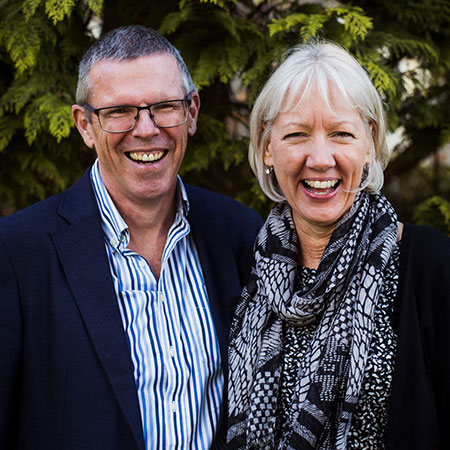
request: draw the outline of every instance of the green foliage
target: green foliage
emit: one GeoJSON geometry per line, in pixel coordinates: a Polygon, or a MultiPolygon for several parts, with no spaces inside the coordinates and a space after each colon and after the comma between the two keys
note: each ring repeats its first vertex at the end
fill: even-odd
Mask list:
{"type": "Polygon", "coordinates": [[[419,204],[414,212],[414,219],[417,224],[422,225],[429,225],[445,233],[450,236],[450,203],[439,196],[434,196],[419,204]]]}
{"type": "Polygon", "coordinates": [[[436,178],[445,169],[424,167],[422,162],[450,140],[449,92],[450,68],[450,5],[448,0],[427,0],[422,2],[379,0],[344,0],[338,3],[322,1],[308,3],[295,0],[169,0],[162,2],[144,2],[136,0],[0,0],[0,213],[3,204],[15,209],[64,189],[75,180],[93,159],[92,153],[86,150],[72,122],[71,111],[76,86],[77,64],[93,38],[90,30],[94,22],[99,22],[102,33],[121,25],[139,23],[153,27],[169,38],[180,50],[200,91],[202,103],[197,134],[190,140],[181,172],[184,180],[233,196],[266,214],[272,204],[263,195],[247,164],[248,122],[250,109],[259,91],[288,48],[306,40],[326,38],[336,41],[353,54],[365,68],[388,105],[388,121],[392,132],[401,126],[403,138],[395,150],[395,158],[386,173],[386,192],[407,221],[412,219],[412,205],[431,195],[449,196],[450,189],[443,176],[436,178]],[[412,173],[420,174],[421,189],[408,189],[412,173]]]}
{"type": "Polygon", "coordinates": [[[270,36],[299,27],[299,33],[302,39],[306,41],[318,35],[324,28],[326,21],[337,21],[344,25],[344,29],[352,39],[364,39],[369,31],[372,29],[372,19],[366,16],[361,8],[357,7],[338,7],[323,10],[321,13],[294,13],[278,19],[273,19],[268,26],[270,36]]]}
{"type": "Polygon", "coordinates": [[[80,140],[75,131],[71,114],[71,106],[74,101],[77,65],[89,41],[86,31],[86,20],[92,12],[88,5],[100,12],[101,1],[80,2],[76,0],[53,1],[24,0],[5,2],[0,18],[0,63],[3,68],[0,85],[0,173],[0,208],[19,208],[64,189],[82,173],[86,157],[80,150],[80,140]]]}
{"type": "Polygon", "coordinates": [[[357,52],[357,58],[360,63],[367,71],[375,86],[380,93],[385,95],[389,98],[395,97],[400,80],[398,75],[387,67],[377,62],[369,56],[357,52]]]}
{"type": "Polygon", "coordinates": [[[10,142],[16,131],[20,125],[19,121],[15,117],[7,116],[5,117],[0,117],[0,152],[6,148],[10,142]]]}
{"type": "Polygon", "coordinates": [[[330,9],[329,14],[334,14],[334,13],[344,21],[344,26],[345,30],[349,32],[351,36],[360,37],[358,38],[364,39],[368,33],[373,27],[373,20],[365,15],[364,11],[359,7],[350,7],[348,8],[341,7],[330,9]]]}
{"type": "Polygon", "coordinates": [[[45,4],[45,11],[49,19],[51,19],[54,25],[63,20],[67,15],[69,17],[76,2],[76,0],[47,0],[45,4]]]}

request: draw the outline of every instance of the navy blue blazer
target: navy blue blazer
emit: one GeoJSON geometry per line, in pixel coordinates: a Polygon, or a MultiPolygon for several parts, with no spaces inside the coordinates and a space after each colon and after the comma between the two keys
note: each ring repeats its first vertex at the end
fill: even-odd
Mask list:
{"type": "MultiPolygon", "coordinates": [[[[0,450],[145,450],[139,407],[132,365],[105,250],[99,212],[87,171],[81,179],[66,191],[0,220],[0,450]]],[[[190,204],[188,219],[198,250],[221,350],[222,360],[226,366],[229,324],[232,314],[232,300],[239,296],[250,270],[253,241],[263,221],[254,211],[229,198],[194,187],[187,187],[190,204]]]]}

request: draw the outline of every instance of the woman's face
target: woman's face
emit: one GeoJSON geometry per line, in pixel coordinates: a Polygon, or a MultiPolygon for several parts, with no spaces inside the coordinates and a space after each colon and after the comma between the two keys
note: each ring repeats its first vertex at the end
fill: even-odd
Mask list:
{"type": "Polygon", "coordinates": [[[297,230],[318,229],[332,230],[340,218],[348,211],[356,196],[356,190],[360,184],[364,165],[369,161],[372,139],[358,112],[348,105],[335,86],[330,83],[329,90],[329,100],[331,111],[317,89],[313,89],[309,98],[305,99],[290,112],[282,112],[276,117],[264,156],[264,163],[268,166],[273,166],[280,187],[293,212],[293,217],[297,230]]]}

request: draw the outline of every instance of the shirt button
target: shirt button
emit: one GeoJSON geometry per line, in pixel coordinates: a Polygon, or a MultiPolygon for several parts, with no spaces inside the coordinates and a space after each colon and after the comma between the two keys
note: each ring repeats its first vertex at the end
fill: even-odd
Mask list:
{"type": "Polygon", "coordinates": [[[139,266],[142,268],[144,268],[146,266],[146,262],[145,261],[141,259],[139,262],[139,266]]]}
{"type": "Polygon", "coordinates": [[[175,350],[173,346],[172,345],[169,349],[169,355],[173,358],[175,355],[175,350]]]}
{"type": "Polygon", "coordinates": [[[177,410],[177,404],[175,402],[171,402],[171,408],[172,412],[176,412],[177,410]]]}
{"type": "Polygon", "coordinates": [[[159,292],[159,297],[160,301],[164,303],[166,299],[164,292],[159,292]]]}
{"type": "Polygon", "coordinates": [[[118,243],[119,242],[115,239],[113,237],[110,241],[111,246],[116,247],[117,247],[118,243]]]}

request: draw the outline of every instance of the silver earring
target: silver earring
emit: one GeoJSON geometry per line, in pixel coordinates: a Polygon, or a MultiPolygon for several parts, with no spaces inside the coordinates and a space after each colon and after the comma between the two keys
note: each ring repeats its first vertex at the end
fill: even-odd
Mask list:
{"type": "Polygon", "coordinates": [[[370,171],[370,166],[367,162],[363,167],[362,175],[361,180],[360,187],[366,181],[369,175],[370,171]]]}
{"type": "Polygon", "coordinates": [[[266,175],[268,175],[272,173],[273,171],[273,166],[266,166],[265,170],[264,170],[266,175]]]}

